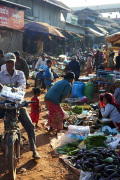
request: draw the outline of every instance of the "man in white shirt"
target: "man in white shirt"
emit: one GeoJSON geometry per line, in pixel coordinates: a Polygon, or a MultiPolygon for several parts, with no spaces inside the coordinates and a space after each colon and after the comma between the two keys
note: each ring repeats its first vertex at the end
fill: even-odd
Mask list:
{"type": "Polygon", "coordinates": [[[45,53],[43,53],[42,55],[41,53],[41,58],[39,58],[35,66],[35,70],[38,70],[41,65],[46,65],[47,67],[47,61],[45,53]]]}

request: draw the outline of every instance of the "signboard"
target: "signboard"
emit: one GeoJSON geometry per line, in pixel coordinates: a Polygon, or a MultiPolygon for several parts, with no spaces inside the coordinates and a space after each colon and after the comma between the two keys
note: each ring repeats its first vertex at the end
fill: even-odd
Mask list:
{"type": "Polygon", "coordinates": [[[0,26],[5,27],[16,29],[21,30],[25,29],[24,28],[24,11],[20,11],[20,10],[7,7],[6,6],[0,5],[0,26]]]}
{"type": "Polygon", "coordinates": [[[78,25],[78,17],[77,16],[70,13],[67,13],[66,22],[76,25],[78,25]]]}

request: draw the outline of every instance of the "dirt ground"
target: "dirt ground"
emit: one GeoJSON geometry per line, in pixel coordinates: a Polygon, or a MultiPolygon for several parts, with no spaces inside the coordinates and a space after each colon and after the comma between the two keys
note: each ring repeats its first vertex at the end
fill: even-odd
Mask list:
{"type": "MultiPolygon", "coordinates": [[[[37,129],[36,131],[35,129],[36,136],[36,140],[37,150],[41,157],[41,158],[36,164],[32,158],[32,153],[29,149],[29,145],[24,146],[23,150],[21,150],[21,157],[17,167],[17,175],[16,180],[78,180],[79,178],[80,177],[73,172],[72,173],[71,169],[66,166],[61,162],[60,162],[59,158],[54,155],[53,150],[50,145],[50,141],[49,139],[50,135],[47,135],[45,130],[41,129],[37,129]]],[[[4,161],[3,153],[0,150],[0,180],[8,180],[8,168],[4,161]]],[[[44,98],[45,91],[43,91],[40,97],[40,101],[42,105],[42,111],[40,115],[39,125],[42,120],[46,119],[46,113],[44,109],[43,108],[45,107],[44,98]]],[[[33,95],[32,93],[32,89],[33,87],[28,88],[30,89],[26,89],[26,93],[25,98],[26,100],[30,100],[33,95]]],[[[3,124],[3,120],[0,119],[0,134],[2,133],[4,129],[3,124]]],[[[23,127],[20,124],[21,131],[24,136],[28,139],[27,135],[23,127]]],[[[26,108],[30,114],[30,107],[26,108]]],[[[30,80],[31,83],[34,83],[34,80],[30,80]]]]}

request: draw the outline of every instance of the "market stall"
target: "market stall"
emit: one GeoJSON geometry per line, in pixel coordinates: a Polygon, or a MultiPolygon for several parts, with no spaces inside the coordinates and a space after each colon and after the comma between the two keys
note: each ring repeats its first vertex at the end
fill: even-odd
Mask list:
{"type": "Polygon", "coordinates": [[[108,125],[112,120],[107,118],[98,119],[99,115],[98,109],[94,110],[95,103],[90,105],[84,102],[82,105],[74,105],[68,101],[65,101],[68,103],[62,103],[61,106],[66,114],[67,112],[68,115],[64,121],[64,130],[55,138],[51,139],[51,144],[53,148],[61,160],[71,168],[76,173],[80,176],[79,180],[96,180],[94,179],[102,180],[106,179],[109,180],[113,178],[120,180],[120,156],[119,158],[120,137],[119,128],[112,128],[108,125]]]}

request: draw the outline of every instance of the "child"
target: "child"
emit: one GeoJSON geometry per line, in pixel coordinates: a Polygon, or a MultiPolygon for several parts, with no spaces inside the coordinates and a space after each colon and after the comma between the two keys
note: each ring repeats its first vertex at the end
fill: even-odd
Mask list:
{"type": "Polygon", "coordinates": [[[47,68],[45,72],[44,79],[45,79],[45,83],[47,90],[48,91],[51,87],[53,81],[52,76],[51,68],[52,64],[52,61],[51,60],[47,60],[47,68]]]}
{"type": "Polygon", "coordinates": [[[31,101],[35,101],[35,103],[31,103],[31,118],[33,123],[35,123],[35,126],[36,128],[40,126],[38,126],[39,114],[41,110],[41,105],[40,105],[38,97],[40,96],[40,89],[38,88],[34,88],[33,90],[34,96],[31,100],[31,101]]]}

